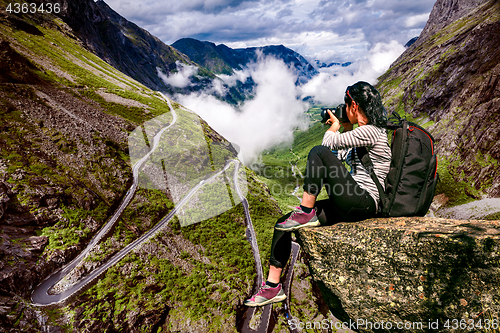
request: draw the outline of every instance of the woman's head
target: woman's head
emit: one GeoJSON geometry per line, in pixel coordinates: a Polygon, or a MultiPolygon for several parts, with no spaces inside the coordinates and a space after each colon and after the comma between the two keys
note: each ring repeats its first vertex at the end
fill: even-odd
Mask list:
{"type": "Polygon", "coordinates": [[[370,124],[380,127],[385,127],[387,122],[387,112],[382,104],[381,98],[379,92],[370,84],[366,82],[360,81],[351,86],[347,87],[344,99],[345,103],[350,107],[353,101],[359,106],[368,119],[370,124]]]}

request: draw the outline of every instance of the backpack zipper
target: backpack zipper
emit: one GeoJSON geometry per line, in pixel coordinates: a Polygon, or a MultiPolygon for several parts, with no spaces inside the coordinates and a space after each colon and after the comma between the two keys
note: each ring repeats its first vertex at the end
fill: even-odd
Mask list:
{"type": "MultiPolygon", "coordinates": [[[[428,133],[427,133],[423,130],[417,127],[413,126],[409,126],[409,130],[412,131],[415,129],[417,129],[424,133],[426,135],[427,135],[431,144],[431,150],[433,157],[434,155],[434,144],[432,139],[428,133]]],[[[437,175],[437,172],[438,160],[436,155],[436,165],[434,179],[437,175]]]]}
{"type": "Polygon", "coordinates": [[[429,134],[427,133],[423,130],[417,127],[413,126],[409,126],[409,130],[412,131],[415,129],[417,129],[424,133],[424,134],[428,136],[429,140],[431,143],[431,150],[433,156],[434,154],[434,146],[433,141],[429,134]]]}

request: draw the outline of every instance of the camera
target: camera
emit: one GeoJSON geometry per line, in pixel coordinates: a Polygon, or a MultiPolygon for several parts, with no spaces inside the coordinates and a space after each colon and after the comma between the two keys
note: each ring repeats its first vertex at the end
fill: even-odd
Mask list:
{"type": "Polygon", "coordinates": [[[321,117],[322,118],[321,122],[324,123],[329,119],[330,119],[330,117],[327,111],[330,110],[333,114],[339,121],[341,123],[345,123],[350,122],[347,116],[346,111],[346,105],[344,104],[339,104],[338,106],[334,108],[330,107],[324,107],[322,108],[321,117]]]}

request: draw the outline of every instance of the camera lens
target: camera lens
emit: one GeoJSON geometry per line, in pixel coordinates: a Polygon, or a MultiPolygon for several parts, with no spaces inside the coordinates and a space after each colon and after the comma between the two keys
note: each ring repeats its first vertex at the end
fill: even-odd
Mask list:
{"type": "Polygon", "coordinates": [[[335,117],[342,123],[346,123],[350,121],[349,120],[346,113],[346,106],[345,104],[341,104],[334,108],[332,108],[326,107],[322,108],[321,117],[321,122],[324,123],[330,118],[329,113],[328,115],[328,110],[330,110],[335,117]]]}
{"type": "Polygon", "coordinates": [[[328,114],[327,110],[329,110],[329,108],[322,108],[321,115],[321,122],[324,123],[330,118],[329,114],[328,114]]]}

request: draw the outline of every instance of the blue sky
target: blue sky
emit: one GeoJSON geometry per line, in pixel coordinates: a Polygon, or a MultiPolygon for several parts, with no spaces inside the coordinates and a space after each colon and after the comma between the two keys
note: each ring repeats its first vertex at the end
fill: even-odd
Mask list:
{"type": "Polygon", "coordinates": [[[226,45],[234,48],[282,44],[300,53],[310,61],[317,59],[325,62],[334,61],[338,62],[353,61],[363,58],[365,53],[377,43],[389,43],[393,40],[402,45],[412,38],[419,35],[424,26],[436,0],[249,0],[145,0],[141,1],[123,0],[104,0],[107,4],[124,17],[150,32],[169,45],[184,36],[226,45]]]}

